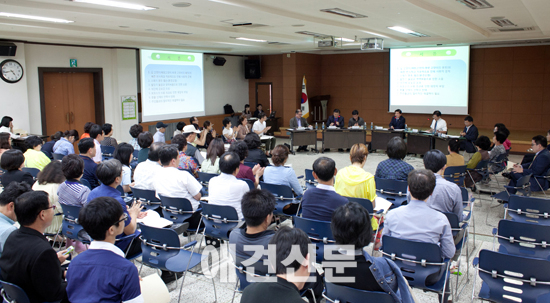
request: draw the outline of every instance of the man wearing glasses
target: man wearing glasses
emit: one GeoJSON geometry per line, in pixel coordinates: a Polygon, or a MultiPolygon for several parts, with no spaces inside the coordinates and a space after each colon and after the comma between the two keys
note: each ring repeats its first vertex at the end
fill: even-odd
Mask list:
{"type": "Polygon", "coordinates": [[[125,259],[124,252],[115,245],[116,237],[124,232],[124,223],[128,216],[123,210],[122,206],[112,197],[99,197],[86,204],[81,210],[79,216],[79,222],[93,239],[88,250],[74,258],[67,273],[67,292],[70,302],[76,303],[81,302],[104,302],[108,301],[142,303],[143,299],[140,289],[139,276],[137,269],[131,261],[125,259]],[[93,285],[98,287],[89,287],[93,285]]]}
{"type": "Polygon", "coordinates": [[[21,226],[18,230],[12,232],[6,241],[4,249],[0,258],[0,268],[3,280],[21,287],[29,298],[29,302],[68,302],[66,291],[65,273],[60,266],[68,257],[63,255],[66,251],[56,253],[44,235],[46,228],[50,226],[55,214],[55,205],[50,205],[47,192],[42,191],[31,191],[23,194],[15,200],[15,214],[21,226]]]}
{"type": "MultiPolygon", "coordinates": [[[[550,153],[547,148],[547,138],[541,135],[538,135],[532,138],[531,148],[535,154],[532,162],[522,164],[522,165],[515,164],[511,173],[503,173],[502,175],[511,179],[509,185],[515,187],[518,180],[525,175],[532,174],[530,181],[532,191],[540,191],[541,189],[533,176],[541,176],[545,174],[550,167],[550,153]]],[[[537,180],[545,191],[548,187],[548,181],[542,177],[537,180]]],[[[516,193],[515,189],[509,189],[509,193],[516,193]]]]}

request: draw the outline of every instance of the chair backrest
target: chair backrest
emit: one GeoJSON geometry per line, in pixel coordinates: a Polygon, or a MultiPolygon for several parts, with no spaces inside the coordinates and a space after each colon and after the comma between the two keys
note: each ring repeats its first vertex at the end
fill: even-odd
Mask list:
{"type": "Polygon", "coordinates": [[[465,202],[470,202],[470,199],[469,194],[467,189],[463,187],[460,187],[462,196],[462,201],[465,202]]]}
{"type": "Polygon", "coordinates": [[[334,237],[330,226],[330,222],[321,221],[299,217],[294,217],[294,224],[295,228],[301,229],[307,234],[310,239],[312,243],[316,245],[316,259],[319,263],[323,261],[324,255],[324,246],[328,244],[335,244],[334,237]]]}
{"type": "Polygon", "coordinates": [[[490,289],[487,293],[489,300],[497,302],[520,302],[529,303],[548,302],[550,298],[550,285],[545,285],[537,282],[550,282],[550,262],[540,259],[519,256],[515,256],[483,249],[479,254],[479,275],[485,285],[490,289]]]}
{"type": "Polygon", "coordinates": [[[121,196],[124,196],[125,194],[124,190],[122,186],[123,185],[118,185],[116,189],[120,192],[121,196]]]}
{"type": "Polygon", "coordinates": [[[230,231],[236,227],[239,223],[239,218],[236,210],[232,206],[222,205],[216,205],[200,202],[202,208],[202,212],[203,222],[205,226],[205,235],[211,237],[218,239],[225,240],[229,241],[229,235],[230,231]]]}
{"type": "Polygon", "coordinates": [[[461,165],[463,166],[455,166],[447,167],[444,172],[444,178],[449,181],[454,183],[461,187],[464,187],[464,181],[466,169],[466,165],[461,165]]]}
{"type": "Polygon", "coordinates": [[[92,190],[91,183],[90,185],[89,181],[83,178],[82,179],[81,177],[80,182],[91,190],[92,190]]]}
{"type": "Polygon", "coordinates": [[[506,220],[500,220],[498,226],[498,241],[500,245],[499,252],[515,255],[531,257],[549,260],[550,262],[550,226],[506,220]],[[549,247],[545,247],[547,242],[549,247]]]}
{"type": "Polygon", "coordinates": [[[251,190],[255,189],[255,185],[253,181],[249,179],[243,178],[239,178],[239,180],[245,181],[249,187],[250,191],[251,190]]]}
{"type": "Polygon", "coordinates": [[[24,167],[22,169],[23,172],[27,172],[29,173],[36,179],[38,174],[40,171],[40,170],[36,168],[24,167]]]}
{"type": "Polygon", "coordinates": [[[198,172],[199,181],[200,181],[203,186],[206,186],[211,178],[218,176],[218,174],[207,173],[203,172],[198,172]]]}
{"type": "Polygon", "coordinates": [[[3,281],[0,281],[0,284],[2,288],[1,293],[5,303],[28,303],[30,302],[28,297],[25,292],[22,288],[14,284],[3,281]]]}
{"type": "Polygon", "coordinates": [[[52,155],[54,160],[62,160],[65,155],[56,153],[53,153],[52,155]]]}
{"type": "Polygon", "coordinates": [[[371,216],[373,215],[374,211],[372,203],[369,199],[360,198],[348,197],[344,197],[350,202],[356,202],[365,208],[371,216]]]}
{"type": "Polygon", "coordinates": [[[453,230],[456,229],[461,229],[460,222],[457,215],[454,213],[446,212],[442,212],[447,218],[453,231],[452,230],[453,238],[458,232],[458,230],[453,230]]]}
{"type": "Polygon", "coordinates": [[[407,194],[407,189],[408,185],[407,181],[394,180],[392,179],[375,178],[376,188],[377,192],[382,192],[386,194],[404,196],[408,195],[407,194]]]}
{"type": "Polygon", "coordinates": [[[160,201],[156,196],[156,195],[155,191],[151,190],[141,189],[136,188],[132,188],[131,187],[134,198],[135,198],[142,202],[142,206],[143,204],[147,209],[148,205],[150,207],[154,206],[155,208],[159,206],[160,205],[160,201]]]}
{"type": "Polygon", "coordinates": [[[391,295],[384,292],[369,291],[356,289],[340,285],[334,284],[330,282],[325,282],[325,287],[326,291],[325,296],[334,302],[360,303],[365,302],[388,303],[395,303],[395,301],[391,295]]]}
{"type": "Polygon", "coordinates": [[[292,190],[289,186],[283,185],[273,184],[262,182],[260,182],[260,184],[261,188],[267,190],[273,194],[276,198],[280,197],[287,198],[294,198],[294,196],[292,190]]]}
{"type": "Polygon", "coordinates": [[[401,270],[403,275],[408,280],[410,287],[417,287],[423,289],[427,289],[426,279],[430,276],[438,274],[438,281],[446,271],[442,269],[446,266],[444,265],[429,265],[423,266],[420,264],[394,259],[390,256],[421,262],[432,263],[443,263],[440,247],[436,244],[419,242],[395,238],[385,235],[382,241],[383,245],[382,249],[385,257],[393,260],[401,270]]]}
{"type": "Polygon", "coordinates": [[[481,160],[477,165],[475,169],[478,170],[486,169],[488,165],[489,161],[487,160],[481,160]]]}
{"type": "Polygon", "coordinates": [[[523,196],[511,195],[508,202],[508,213],[512,218],[515,221],[539,224],[550,226],[550,204],[548,199],[529,197],[523,196]]]}
{"type": "Polygon", "coordinates": [[[251,168],[252,168],[257,164],[259,163],[251,162],[246,162],[246,160],[243,164],[251,168]]]}
{"type": "Polygon", "coordinates": [[[65,237],[83,242],[88,239],[83,238],[81,233],[84,229],[78,222],[79,213],[82,207],[78,206],[60,204],[63,212],[62,233],[65,237]]]}
{"type": "Polygon", "coordinates": [[[159,195],[161,203],[162,210],[164,218],[172,221],[175,223],[182,223],[193,215],[194,212],[191,204],[189,200],[185,198],[176,198],[159,195]]]}
{"type": "Polygon", "coordinates": [[[114,156],[115,147],[111,146],[105,146],[101,145],[100,147],[101,149],[102,155],[107,156],[114,156]]]}
{"type": "Polygon", "coordinates": [[[140,237],[142,241],[141,248],[142,246],[142,262],[146,265],[164,270],[168,270],[166,267],[166,262],[171,258],[177,255],[180,251],[176,249],[163,249],[154,246],[180,247],[181,245],[178,235],[174,230],[167,228],[157,228],[148,226],[138,222],[141,232],[140,237]]]}
{"type": "MultiPolygon", "coordinates": [[[[527,174],[529,175],[525,175],[518,179],[516,183],[516,187],[525,187],[526,189],[530,188],[530,180],[532,176],[532,174],[527,174]]],[[[518,189],[518,191],[522,191],[520,190],[518,189]]]]}

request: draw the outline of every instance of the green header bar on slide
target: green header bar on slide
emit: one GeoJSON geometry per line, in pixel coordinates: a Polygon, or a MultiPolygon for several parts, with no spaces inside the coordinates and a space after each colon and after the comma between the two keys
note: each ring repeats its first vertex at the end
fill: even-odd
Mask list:
{"type": "Polygon", "coordinates": [[[441,50],[437,50],[415,51],[403,51],[401,55],[403,57],[442,57],[455,56],[457,52],[456,50],[452,49],[442,49],[441,50]]]}
{"type": "Polygon", "coordinates": [[[153,60],[170,61],[190,62],[194,62],[195,60],[195,56],[191,55],[173,54],[157,53],[153,53],[152,52],[151,57],[153,60]]]}

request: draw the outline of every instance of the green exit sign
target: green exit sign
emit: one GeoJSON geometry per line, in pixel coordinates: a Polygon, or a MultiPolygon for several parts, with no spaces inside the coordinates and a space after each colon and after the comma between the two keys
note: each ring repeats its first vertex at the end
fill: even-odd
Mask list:
{"type": "Polygon", "coordinates": [[[70,59],[70,67],[77,67],[77,59],[70,59]]]}

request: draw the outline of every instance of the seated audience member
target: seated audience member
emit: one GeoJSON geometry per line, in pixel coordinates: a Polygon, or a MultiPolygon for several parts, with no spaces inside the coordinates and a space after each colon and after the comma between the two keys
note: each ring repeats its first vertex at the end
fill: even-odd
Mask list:
{"type": "Polygon", "coordinates": [[[199,121],[197,117],[195,116],[193,116],[189,118],[190,124],[194,126],[196,130],[200,130],[199,121]]]}
{"type": "Polygon", "coordinates": [[[505,125],[501,123],[497,123],[494,127],[494,133],[501,131],[501,132],[505,134],[506,138],[504,142],[502,143],[506,151],[509,151],[511,148],[511,143],[509,139],[508,138],[510,134],[510,132],[506,127],[505,125]]]}
{"type": "Polygon", "coordinates": [[[349,119],[348,123],[348,127],[359,126],[359,127],[363,127],[365,124],[363,118],[359,117],[359,114],[357,110],[353,110],[352,113],[352,118],[349,119]]]}
{"type": "Polygon", "coordinates": [[[264,113],[262,108],[262,104],[257,104],[256,110],[254,111],[253,116],[254,117],[259,119],[259,115],[260,113],[264,113]]]}
{"type": "Polygon", "coordinates": [[[333,126],[339,128],[344,128],[345,126],[344,117],[340,115],[340,110],[338,109],[334,109],[333,114],[334,115],[329,116],[327,120],[326,125],[328,127],[333,126]]]}
{"type": "Polygon", "coordinates": [[[299,229],[284,226],[272,237],[269,243],[276,246],[276,258],[270,259],[271,267],[275,269],[277,277],[275,282],[252,283],[244,289],[240,303],[258,302],[269,303],[275,302],[300,303],[304,302],[300,294],[300,290],[304,288],[308,275],[317,270],[313,266],[311,258],[308,252],[308,247],[310,241],[306,233],[299,229]],[[286,259],[294,260],[287,265],[283,264],[286,259]],[[293,253],[299,253],[299,256],[289,256],[293,253]],[[298,249],[293,248],[296,244],[298,249]],[[301,261],[296,260],[298,257],[301,261]]]}
{"type": "Polygon", "coordinates": [[[132,172],[130,166],[131,160],[132,162],[134,149],[130,144],[126,143],[120,143],[115,149],[113,158],[119,160],[122,165],[122,178],[121,185],[125,193],[131,192],[132,176],[132,172]]]}
{"type": "Polygon", "coordinates": [[[267,115],[265,113],[261,113],[260,115],[259,113],[258,119],[253,125],[251,132],[256,134],[260,137],[261,141],[265,143],[267,153],[269,154],[276,144],[276,139],[274,136],[268,139],[261,139],[261,136],[267,135],[267,133],[271,128],[271,126],[266,126],[267,115]]]}
{"type": "Polygon", "coordinates": [[[232,127],[232,125],[231,121],[229,117],[225,117],[222,122],[223,126],[223,130],[222,134],[225,140],[225,142],[229,143],[229,144],[235,141],[237,137],[237,126],[232,127]]]}
{"type": "MultiPolygon", "coordinates": [[[[60,204],[82,207],[87,203],[87,199],[90,192],[90,189],[80,182],[84,172],[84,161],[79,155],[73,154],[71,155],[65,156],[61,162],[61,168],[66,179],[66,181],[60,184],[57,191],[58,199],[60,204]]],[[[87,249],[82,242],[66,238],[67,247],[71,246],[75,247],[75,252],[80,253],[87,249]]]]}
{"type": "Polygon", "coordinates": [[[375,177],[386,179],[391,179],[395,180],[406,181],[409,173],[414,169],[412,166],[403,160],[407,154],[407,146],[403,139],[399,137],[394,137],[389,140],[387,144],[387,148],[386,152],[389,158],[389,159],[383,161],[378,164],[375,174],[375,177]]]}
{"type": "MultiPolygon", "coordinates": [[[[401,239],[419,242],[431,243],[439,245],[442,258],[453,258],[456,249],[454,243],[450,224],[446,216],[440,212],[430,207],[426,204],[436,185],[436,178],[433,172],[425,169],[418,169],[411,172],[408,178],[408,183],[411,199],[407,205],[399,207],[387,213],[385,220],[385,226],[383,230],[383,235],[387,235],[393,237],[401,239]]],[[[427,278],[426,285],[434,285],[439,279],[439,274],[435,274],[427,278]]],[[[443,302],[447,302],[448,291],[447,289],[443,302]]]]}
{"type": "Polygon", "coordinates": [[[91,127],[96,123],[90,122],[86,122],[84,126],[84,132],[80,138],[80,139],[89,138],[90,136],[90,134],[89,134],[91,127]]]}
{"type": "MultiPolygon", "coordinates": [[[[188,172],[177,169],[179,165],[177,148],[171,145],[165,145],[159,149],[158,154],[162,169],[157,171],[154,177],[153,183],[157,196],[163,196],[177,198],[184,198],[190,201],[194,214],[187,220],[190,229],[194,229],[198,227],[201,218],[200,213],[196,211],[200,205],[199,201],[201,197],[201,193],[202,185],[188,172]]],[[[192,127],[192,125],[187,125],[192,127]]]]}
{"type": "MultiPolygon", "coordinates": [[[[334,267],[325,267],[325,278],[328,282],[332,282],[330,278],[340,279],[353,277],[356,282],[333,282],[336,284],[356,289],[379,292],[384,292],[389,294],[393,297],[395,302],[407,302],[414,303],[409,287],[399,268],[394,262],[383,257],[373,257],[368,254],[364,248],[372,242],[373,238],[373,232],[369,217],[368,211],[356,202],[351,202],[340,206],[333,213],[331,221],[331,229],[337,246],[341,248],[335,254],[353,255],[357,266],[349,267],[344,267],[343,272],[339,273],[334,267]],[[393,283],[384,283],[381,281],[396,281],[393,283]],[[330,269],[330,274],[326,271],[330,269]]],[[[350,261],[348,259],[339,262],[343,263],[350,261]]],[[[339,261],[329,261],[338,263],[339,261]]]]}
{"type": "Polygon", "coordinates": [[[244,140],[244,139],[249,132],[250,134],[250,129],[249,129],[247,117],[244,115],[243,115],[239,117],[239,124],[237,130],[237,135],[236,139],[239,140],[244,140]]]}
{"type": "Polygon", "coordinates": [[[92,138],[83,138],[78,144],[81,159],[84,161],[84,172],[82,178],[89,182],[92,189],[93,189],[100,185],[96,174],[97,164],[92,158],[96,153],[96,147],[92,138]]]}
{"type": "Polygon", "coordinates": [[[201,163],[204,161],[204,157],[201,154],[199,150],[196,146],[195,141],[200,131],[195,129],[196,128],[192,125],[187,125],[184,127],[183,134],[186,139],[188,144],[187,148],[186,155],[193,157],[196,161],[197,163],[201,163]]]}
{"type": "Polygon", "coordinates": [[[177,135],[172,139],[171,143],[178,146],[177,147],[179,154],[179,169],[191,171],[196,179],[198,176],[198,165],[193,157],[187,156],[185,153],[187,149],[188,144],[185,137],[182,135],[177,135]]]}
{"type": "MultiPolygon", "coordinates": [[[[506,139],[506,137],[505,133],[499,131],[499,132],[494,133],[493,142],[494,145],[492,150],[489,151],[489,161],[492,162],[496,162],[499,156],[500,156],[507,153],[503,144],[506,139]]],[[[490,171],[498,171],[500,167],[504,164],[490,163],[488,167],[490,171]]]]}
{"type": "MultiPolygon", "coordinates": [[[[532,191],[540,191],[541,189],[533,176],[543,176],[550,168],[550,153],[547,148],[547,141],[545,137],[541,135],[538,135],[532,138],[531,148],[535,154],[533,161],[529,163],[525,163],[521,165],[515,164],[512,172],[503,174],[503,176],[511,179],[509,185],[510,186],[516,186],[518,180],[522,177],[526,175],[532,174],[530,181],[530,186],[532,191]]],[[[539,177],[538,181],[545,191],[548,187],[548,181],[539,177]]],[[[507,190],[511,193],[515,193],[517,190],[509,189],[507,190]]]]}
{"type": "Polygon", "coordinates": [[[101,146],[99,142],[103,140],[104,136],[102,127],[99,125],[95,124],[91,127],[90,132],[90,138],[92,138],[94,142],[95,146],[95,156],[91,157],[92,158],[94,162],[99,163],[101,162],[103,158],[102,155],[101,146]]]}
{"type": "MultiPolygon", "coordinates": [[[[423,162],[424,162],[425,169],[432,171],[435,175],[436,183],[435,187],[431,195],[425,203],[430,207],[441,212],[447,212],[456,214],[461,222],[463,218],[463,204],[461,191],[458,185],[443,178],[443,175],[446,168],[446,157],[440,150],[429,150],[424,156],[423,162]]],[[[408,202],[412,199],[411,195],[408,195],[408,202]]]]}
{"type": "Polygon", "coordinates": [[[441,118],[442,113],[438,110],[436,110],[435,112],[434,110],[432,117],[433,119],[430,128],[429,132],[446,134],[447,132],[447,124],[445,120],[441,118]]]}
{"type": "Polygon", "coordinates": [[[156,125],[156,132],[153,137],[153,142],[160,142],[165,143],[165,133],[166,129],[168,126],[168,124],[164,124],[163,122],[159,121],[156,125]]]}
{"type": "Polygon", "coordinates": [[[474,184],[482,180],[482,176],[478,171],[473,171],[478,165],[482,161],[489,161],[489,153],[488,151],[491,145],[490,139],[486,136],[481,136],[476,140],[475,144],[478,150],[472,157],[467,164],[467,169],[468,169],[467,173],[465,177],[465,187],[474,188],[475,190],[474,184]]]}
{"type": "Polygon", "coordinates": [[[10,149],[2,154],[0,161],[0,165],[4,172],[2,175],[1,180],[2,185],[5,189],[11,182],[24,182],[28,184],[32,187],[34,180],[33,176],[29,173],[21,170],[23,168],[25,159],[22,152],[16,149],[10,149]]]}
{"type": "Polygon", "coordinates": [[[217,137],[216,131],[213,129],[214,124],[207,120],[203,123],[203,132],[204,130],[206,134],[205,138],[204,147],[208,147],[212,141],[213,140],[217,137]]]}
{"type": "Polygon", "coordinates": [[[318,182],[317,188],[312,188],[305,191],[302,201],[302,217],[322,221],[330,222],[334,210],[340,206],[348,203],[348,199],[335,192],[334,185],[334,178],[337,173],[334,160],[327,157],[319,157],[313,164],[313,176],[318,182]]]}
{"type": "Polygon", "coordinates": [[[116,200],[110,197],[97,197],[81,209],[79,216],[79,222],[87,232],[93,240],[88,250],[77,256],[71,261],[67,274],[67,293],[69,301],[73,303],[86,302],[125,302],[140,303],[144,302],[141,294],[139,273],[135,265],[126,259],[123,251],[115,245],[116,237],[124,232],[124,222],[127,218],[123,208],[116,200]]]}
{"type": "Polygon", "coordinates": [[[464,137],[465,137],[466,140],[462,141],[459,143],[460,147],[460,150],[464,150],[468,153],[475,153],[476,151],[474,144],[478,137],[478,131],[477,127],[473,124],[473,118],[469,115],[465,117],[464,122],[465,126],[463,131],[459,134],[464,137]]]}
{"type": "Polygon", "coordinates": [[[0,157],[6,151],[12,148],[11,145],[11,138],[9,133],[0,133],[0,157]]]}
{"type": "Polygon", "coordinates": [[[138,124],[133,124],[135,125],[132,125],[129,131],[129,132],[132,137],[132,138],[128,143],[133,146],[134,150],[137,151],[141,150],[141,148],[139,144],[138,143],[138,136],[143,132],[143,128],[142,126],[138,124]]]}
{"type": "Polygon", "coordinates": [[[244,165],[244,161],[248,154],[248,148],[245,142],[239,141],[232,144],[229,151],[235,153],[239,156],[240,162],[239,170],[236,178],[241,179],[248,179],[254,182],[255,189],[259,185],[260,179],[264,172],[265,168],[263,168],[257,163],[252,169],[248,166],[244,165]]]}
{"type": "Polygon", "coordinates": [[[140,147],[140,149],[138,153],[138,163],[140,163],[146,160],[147,160],[151,144],[153,144],[153,135],[149,132],[142,132],[142,133],[138,135],[138,143],[140,147]]]}
{"type": "Polygon", "coordinates": [[[245,160],[245,162],[251,162],[260,164],[261,167],[265,167],[269,165],[269,161],[267,157],[264,152],[260,149],[261,143],[260,137],[255,133],[250,133],[245,136],[244,142],[247,144],[248,150],[248,156],[245,160]]]}
{"type": "Polygon", "coordinates": [[[62,218],[61,214],[63,213],[58,199],[58,194],[57,194],[59,186],[66,180],[62,170],[62,165],[61,161],[53,161],[45,167],[42,171],[38,173],[37,179],[32,188],[35,191],[43,191],[47,193],[49,198],[50,204],[56,206],[55,211],[55,216],[50,226],[46,230],[46,234],[55,234],[59,231],[62,224],[62,218]]]}
{"type": "Polygon", "coordinates": [[[225,205],[232,206],[236,210],[240,220],[242,220],[243,216],[241,208],[241,201],[244,194],[249,191],[249,187],[247,183],[236,178],[239,170],[240,162],[239,156],[233,152],[225,152],[220,159],[220,167],[221,175],[211,178],[208,185],[208,203],[215,205],[225,205]]]}
{"type": "Polygon", "coordinates": [[[369,199],[373,204],[375,208],[376,188],[374,176],[370,173],[365,171],[363,168],[367,161],[368,151],[367,147],[363,144],[354,144],[350,151],[350,158],[352,165],[346,167],[338,171],[335,180],[335,191],[342,196],[369,199]]]}
{"type": "Polygon", "coordinates": [[[102,141],[100,143],[101,146],[110,146],[117,147],[118,144],[116,139],[112,137],[114,131],[112,127],[112,124],[107,123],[103,125],[102,130],[103,128],[104,137],[102,141]]]}
{"type": "Polygon", "coordinates": [[[201,172],[209,173],[214,174],[220,174],[219,163],[220,156],[224,154],[225,150],[224,144],[221,138],[213,139],[207,149],[206,159],[202,162],[201,167],[201,172]]]}
{"type": "Polygon", "coordinates": [[[73,142],[74,143],[77,139],[78,141],[78,132],[74,129],[72,130],[68,130],[64,132],[64,136],[57,141],[54,145],[53,149],[53,153],[65,155],[65,156],[69,154],[75,154],[73,142]]]}
{"type": "Polygon", "coordinates": [[[25,160],[25,167],[34,168],[41,170],[47,165],[51,162],[50,158],[44,153],[41,150],[43,143],[42,139],[37,136],[30,136],[25,139],[25,144],[28,148],[24,154],[25,160]]]}
{"type": "Polygon", "coordinates": [[[12,182],[0,193],[0,257],[1,255],[6,241],[8,237],[13,231],[17,230],[17,227],[14,225],[17,219],[14,209],[16,199],[21,195],[26,192],[31,191],[31,187],[27,183],[21,182],[22,183],[12,182]]]}
{"type": "MultiPolygon", "coordinates": [[[[46,142],[42,145],[41,151],[45,153],[49,158],[52,158],[53,150],[56,142],[60,140],[63,136],[63,132],[59,131],[56,132],[56,133],[50,136],[50,141],[46,142]]],[[[2,149],[1,144],[0,145],[0,149],[2,149]]]]}
{"type": "Polygon", "coordinates": [[[249,104],[245,104],[244,109],[242,113],[242,115],[246,116],[248,120],[252,115],[250,110],[250,106],[249,104]]]}
{"type": "Polygon", "coordinates": [[[176,124],[176,129],[173,134],[173,137],[175,137],[175,136],[183,133],[183,129],[186,125],[186,123],[181,121],[176,124]]]}
{"type": "Polygon", "coordinates": [[[448,149],[449,153],[450,154],[446,155],[447,161],[447,167],[462,166],[464,165],[464,158],[463,156],[459,154],[460,144],[458,139],[451,139],[448,144],[448,149]]]}
{"type": "Polygon", "coordinates": [[[289,148],[283,145],[277,145],[272,152],[272,156],[273,166],[266,167],[263,176],[265,184],[266,183],[290,186],[296,195],[303,195],[303,189],[300,184],[298,180],[295,172],[292,167],[286,167],[285,165],[288,159],[289,153],[289,148]]]}
{"type": "Polygon", "coordinates": [[[13,118],[8,116],[4,116],[1,121],[0,124],[0,133],[9,133],[12,139],[16,139],[20,138],[20,135],[15,134],[13,131],[13,118]]]}
{"type": "Polygon", "coordinates": [[[120,193],[116,188],[120,185],[122,178],[122,165],[117,159],[110,159],[99,164],[97,168],[97,175],[102,184],[90,192],[88,196],[87,203],[99,197],[111,197],[118,201],[123,208],[126,215],[125,225],[123,234],[116,237],[118,238],[129,235],[133,235],[133,239],[131,238],[116,242],[116,246],[123,250],[129,256],[133,256],[141,251],[141,244],[139,240],[134,240],[139,236],[140,232],[137,229],[137,219],[145,217],[148,214],[145,212],[141,213],[141,202],[137,201],[130,207],[127,208],[126,204],[122,198],[120,193]]]}
{"type": "Polygon", "coordinates": [[[51,246],[44,234],[54,217],[54,211],[55,205],[50,205],[47,193],[40,191],[31,191],[23,194],[16,199],[15,206],[15,214],[21,227],[11,233],[5,243],[0,260],[0,269],[3,280],[21,287],[28,297],[30,303],[49,302],[68,302],[66,292],[66,283],[64,279],[64,274],[60,265],[66,260],[68,256],[63,256],[64,250],[57,253],[51,246]]]}
{"type": "Polygon", "coordinates": [[[155,177],[158,171],[162,170],[162,167],[160,163],[159,158],[158,152],[161,147],[166,145],[163,143],[153,143],[150,147],[147,160],[142,162],[137,165],[134,171],[134,187],[140,189],[151,190],[155,190],[153,183],[155,177]]]}
{"type": "Polygon", "coordinates": [[[392,117],[389,127],[391,129],[405,129],[406,121],[406,119],[402,116],[402,112],[400,109],[396,109],[394,112],[394,117],[392,117]]]}

